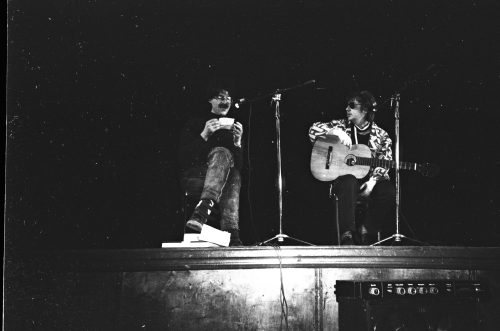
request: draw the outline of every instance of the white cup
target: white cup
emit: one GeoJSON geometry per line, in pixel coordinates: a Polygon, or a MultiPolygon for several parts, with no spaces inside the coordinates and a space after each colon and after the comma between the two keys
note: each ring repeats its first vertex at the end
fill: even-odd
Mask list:
{"type": "Polygon", "coordinates": [[[220,119],[219,117],[219,121],[221,125],[221,128],[226,129],[231,129],[234,123],[234,118],[221,117],[220,119]]]}

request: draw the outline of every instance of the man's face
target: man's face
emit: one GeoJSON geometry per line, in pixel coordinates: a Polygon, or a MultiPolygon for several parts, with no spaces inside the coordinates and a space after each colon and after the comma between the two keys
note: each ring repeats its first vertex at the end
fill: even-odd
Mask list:
{"type": "Polygon", "coordinates": [[[212,113],[219,115],[225,116],[228,112],[231,106],[232,102],[232,100],[227,91],[221,91],[218,95],[209,100],[210,105],[211,103],[212,109],[212,113]]]}
{"type": "Polygon", "coordinates": [[[349,121],[355,124],[359,124],[363,122],[367,112],[361,109],[361,105],[356,99],[352,99],[348,101],[348,104],[346,108],[347,118],[349,121]]]}

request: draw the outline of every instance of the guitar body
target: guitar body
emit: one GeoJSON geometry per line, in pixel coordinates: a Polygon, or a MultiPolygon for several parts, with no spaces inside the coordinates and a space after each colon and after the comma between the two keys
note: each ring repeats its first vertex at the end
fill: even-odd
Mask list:
{"type": "Polygon", "coordinates": [[[340,143],[339,137],[333,136],[318,137],[314,144],[311,156],[311,171],[313,176],[320,181],[331,181],[340,176],[347,175],[352,175],[359,179],[365,177],[368,173],[370,169],[370,165],[356,165],[356,157],[371,158],[371,152],[367,145],[354,145],[350,148],[340,143]]]}

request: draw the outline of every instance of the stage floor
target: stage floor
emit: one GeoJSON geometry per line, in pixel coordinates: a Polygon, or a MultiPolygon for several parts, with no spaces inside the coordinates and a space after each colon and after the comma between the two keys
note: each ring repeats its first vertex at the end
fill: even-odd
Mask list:
{"type": "Polygon", "coordinates": [[[242,247],[196,248],[127,249],[121,250],[82,250],[34,252],[25,258],[45,259],[48,265],[56,269],[96,271],[173,270],[275,268],[280,266],[298,268],[352,268],[367,267],[387,268],[462,269],[500,269],[500,248],[421,246],[294,246],[246,246],[242,247]]]}

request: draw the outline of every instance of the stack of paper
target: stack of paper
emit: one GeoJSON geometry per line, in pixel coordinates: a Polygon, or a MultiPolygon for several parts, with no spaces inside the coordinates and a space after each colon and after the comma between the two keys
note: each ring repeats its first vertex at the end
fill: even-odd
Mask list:
{"type": "Polygon", "coordinates": [[[185,247],[218,247],[222,246],[225,247],[229,246],[230,238],[230,233],[228,232],[219,230],[205,224],[203,225],[201,233],[185,233],[184,237],[182,242],[172,242],[162,243],[162,248],[185,247]]]}

